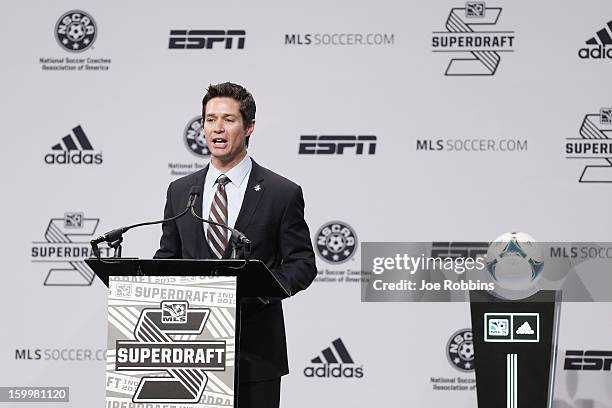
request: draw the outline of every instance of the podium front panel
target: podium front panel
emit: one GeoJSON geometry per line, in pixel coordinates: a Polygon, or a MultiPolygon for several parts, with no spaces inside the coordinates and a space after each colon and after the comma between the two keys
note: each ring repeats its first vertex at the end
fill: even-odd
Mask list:
{"type": "Polygon", "coordinates": [[[108,299],[108,347],[106,371],[106,406],[151,406],[149,404],[162,404],[178,408],[234,407],[236,312],[236,277],[156,276],[111,276],[109,280],[108,299]]]}

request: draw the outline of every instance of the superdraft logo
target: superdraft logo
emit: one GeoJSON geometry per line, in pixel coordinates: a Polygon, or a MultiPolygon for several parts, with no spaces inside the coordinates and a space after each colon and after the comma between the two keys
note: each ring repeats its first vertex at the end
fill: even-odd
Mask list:
{"type": "Polygon", "coordinates": [[[210,308],[198,308],[190,307],[188,301],[176,300],[161,301],[159,308],[143,309],[134,328],[134,340],[116,340],[115,372],[146,372],[153,375],[146,375],[141,378],[132,398],[133,403],[197,403],[201,400],[208,381],[207,371],[226,371],[226,342],[222,340],[206,340],[192,339],[188,341],[177,340],[177,337],[201,335],[211,312],[210,308]]]}
{"type": "Polygon", "coordinates": [[[573,160],[603,161],[606,164],[595,165],[589,164],[585,166],[578,180],[581,183],[612,183],[612,107],[600,108],[599,113],[590,113],[585,115],[579,130],[580,137],[566,138],[565,149],[566,159],[573,160]]]}
{"type": "MultiPolygon", "coordinates": [[[[95,276],[93,272],[83,260],[93,256],[89,241],[95,234],[100,222],[99,218],[86,217],[84,212],[65,212],[64,217],[51,218],[44,232],[44,241],[33,241],[31,248],[31,262],[35,264],[44,264],[50,266],[44,280],[44,286],[90,286],[95,276]]],[[[111,250],[107,247],[100,247],[102,257],[111,257],[111,250]]]]}
{"type": "Polygon", "coordinates": [[[188,406],[235,406],[236,312],[236,277],[170,276],[145,277],[141,276],[110,276],[108,291],[108,316],[106,376],[106,407],[127,407],[139,402],[152,406],[184,407],[188,406]]]}
{"type": "Polygon", "coordinates": [[[434,31],[432,37],[432,52],[437,53],[446,53],[452,56],[450,61],[445,71],[445,76],[491,76],[496,73],[501,61],[501,53],[509,53],[514,52],[515,32],[510,30],[493,30],[498,24],[502,11],[502,7],[488,7],[484,1],[468,1],[465,6],[451,9],[445,24],[446,31],[434,31]]]}
{"type": "Polygon", "coordinates": [[[585,41],[586,46],[578,50],[578,55],[581,60],[598,60],[603,61],[612,59],[612,20],[606,23],[606,25],[596,32],[595,36],[592,37],[585,41]]]}

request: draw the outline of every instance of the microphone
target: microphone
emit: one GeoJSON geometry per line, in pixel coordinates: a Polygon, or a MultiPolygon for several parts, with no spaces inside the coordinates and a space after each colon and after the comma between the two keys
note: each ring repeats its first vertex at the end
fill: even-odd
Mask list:
{"type": "Polygon", "coordinates": [[[174,216],[166,219],[155,221],[139,223],[114,229],[105,233],[102,235],[90,241],[92,249],[97,258],[100,258],[100,252],[98,245],[103,242],[108,242],[109,246],[113,247],[120,256],[120,246],[123,239],[122,235],[130,229],[143,226],[158,224],[175,220],[180,218],[187,214],[193,207],[197,197],[201,192],[201,187],[196,186],[192,186],[189,193],[189,196],[185,210],[174,216]]]}
{"type": "Polygon", "coordinates": [[[192,186],[189,193],[189,197],[186,208],[189,209],[193,207],[198,196],[201,194],[202,188],[198,186],[192,186]]]}

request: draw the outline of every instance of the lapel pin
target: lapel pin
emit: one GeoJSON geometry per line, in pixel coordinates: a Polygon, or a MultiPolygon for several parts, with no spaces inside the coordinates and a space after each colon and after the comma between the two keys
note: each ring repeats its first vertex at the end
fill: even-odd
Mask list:
{"type": "Polygon", "coordinates": [[[258,192],[259,191],[261,190],[261,186],[262,185],[258,184],[254,186],[254,190],[258,192]]]}

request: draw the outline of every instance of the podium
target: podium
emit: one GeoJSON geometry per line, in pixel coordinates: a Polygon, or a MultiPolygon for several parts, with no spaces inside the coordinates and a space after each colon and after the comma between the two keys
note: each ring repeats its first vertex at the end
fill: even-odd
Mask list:
{"type": "Polygon", "coordinates": [[[139,404],[162,403],[180,407],[184,405],[191,407],[218,405],[237,407],[240,340],[240,299],[255,298],[265,303],[271,298],[284,298],[291,295],[279,279],[260,260],[193,260],[171,259],[92,258],[85,261],[109,289],[109,318],[107,372],[107,405],[111,406],[128,402],[139,404]]]}
{"type": "Polygon", "coordinates": [[[560,292],[549,290],[542,290],[529,297],[518,300],[500,299],[489,293],[481,291],[470,291],[470,297],[477,391],[478,407],[497,407],[516,408],[520,407],[541,408],[548,408],[552,406],[559,315],[560,311],[560,292]]]}

